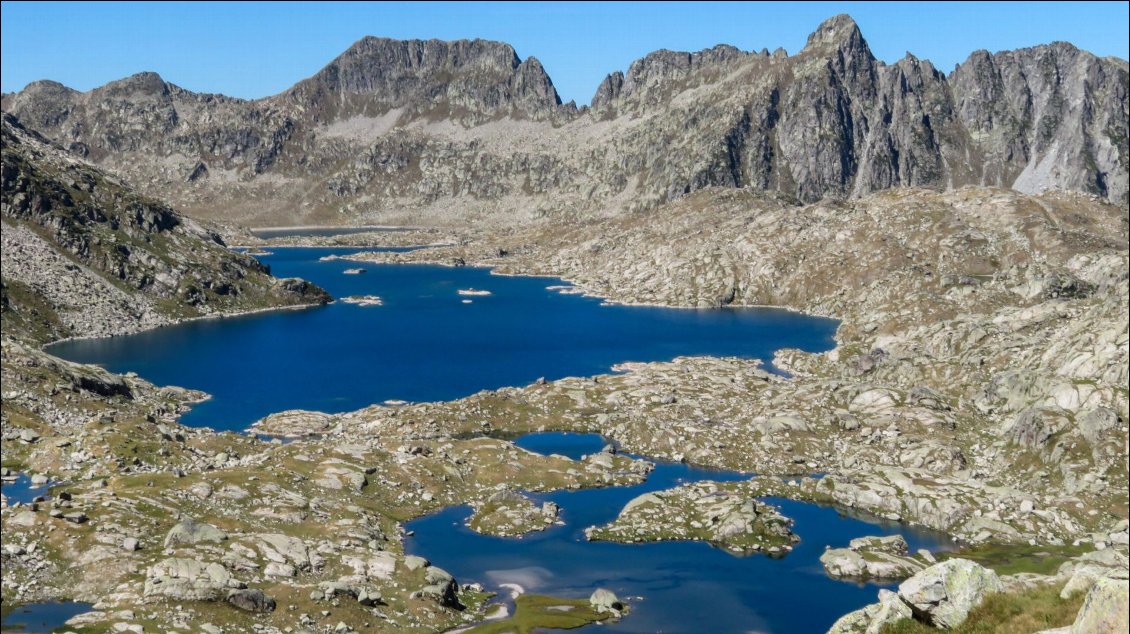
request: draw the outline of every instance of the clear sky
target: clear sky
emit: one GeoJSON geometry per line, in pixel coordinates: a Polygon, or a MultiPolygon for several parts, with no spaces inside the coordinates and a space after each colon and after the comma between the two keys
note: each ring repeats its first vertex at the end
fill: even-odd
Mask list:
{"type": "Polygon", "coordinates": [[[929,3],[925,2],[615,3],[92,3],[3,2],[0,23],[0,59],[3,92],[17,91],[33,80],[52,79],[83,91],[140,71],[157,71],[165,79],[190,90],[253,98],[276,94],[320,69],[365,34],[396,38],[485,38],[512,43],[520,57],[536,56],[545,66],[563,99],[587,105],[603,76],[656,49],[699,50],[723,42],[747,50],[782,47],[796,53],[819,22],[837,13],[852,14],[878,58],[892,63],[909,51],[948,72],[977,48],[998,51],[1063,40],[1102,56],[1128,57],[1130,2],[929,3]]]}

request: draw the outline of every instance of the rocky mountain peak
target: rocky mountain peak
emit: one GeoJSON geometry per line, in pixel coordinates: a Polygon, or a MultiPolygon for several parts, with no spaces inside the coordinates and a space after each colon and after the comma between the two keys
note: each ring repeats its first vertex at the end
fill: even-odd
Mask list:
{"type": "Polygon", "coordinates": [[[314,76],[297,84],[285,95],[317,110],[326,110],[322,118],[331,119],[352,114],[357,110],[367,113],[403,108],[410,113],[440,112],[468,117],[473,121],[486,117],[518,113],[535,118],[547,117],[561,103],[549,77],[539,61],[532,57],[523,62],[509,44],[485,40],[397,40],[369,36],[358,41],[314,76]],[[342,99],[363,98],[343,108],[342,99]]]}
{"type": "Polygon", "coordinates": [[[633,98],[636,102],[655,104],[663,102],[673,94],[686,88],[715,80],[721,72],[750,55],[731,45],[720,44],[710,48],[695,52],[658,50],[632,62],[626,75],[617,71],[607,76],[598,87],[592,102],[592,108],[599,110],[606,108],[622,97],[633,98]]]}
{"type": "Polygon", "coordinates": [[[624,83],[625,77],[621,71],[615,71],[604,78],[598,88],[591,101],[591,107],[595,110],[599,110],[611,104],[611,102],[619,97],[624,83]]]}
{"type": "Polygon", "coordinates": [[[850,52],[853,56],[858,54],[874,60],[868,45],[855,21],[848,14],[840,14],[826,20],[810,35],[802,52],[822,54],[826,54],[837,51],[850,52]]]}
{"type": "Polygon", "coordinates": [[[459,40],[450,42],[437,40],[398,40],[368,36],[353,45],[312,78],[321,81],[343,92],[368,93],[382,87],[382,80],[417,76],[423,72],[443,70],[456,71],[472,69],[505,73],[517,68],[520,61],[514,49],[508,44],[484,40],[459,40]]]}
{"type": "Polygon", "coordinates": [[[550,104],[561,105],[561,100],[553,85],[551,80],[541,63],[536,57],[530,56],[516,67],[511,83],[515,96],[524,105],[535,110],[541,106],[550,104]]]}
{"type": "Polygon", "coordinates": [[[128,77],[108,83],[96,90],[105,96],[114,97],[145,96],[162,98],[170,96],[170,85],[158,73],[150,71],[136,73],[128,77]]]}
{"type": "Polygon", "coordinates": [[[78,94],[78,91],[68,87],[61,83],[53,80],[38,80],[30,83],[18,94],[39,95],[46,96],[54,94],[61,95],[71,95],[78,94]]]}

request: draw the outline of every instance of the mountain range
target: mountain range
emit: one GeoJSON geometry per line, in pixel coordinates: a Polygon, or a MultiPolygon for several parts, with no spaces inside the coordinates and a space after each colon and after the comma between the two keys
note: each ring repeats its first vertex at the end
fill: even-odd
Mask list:
{"type": "Polygon", "coordinates": [[[659,50],[604,78],[588,107],[562,103],[545,69],[534,56],[521,60],[511,46],[497,42],[363,38],[313,76],[276,95],[253,101],[193,92],[168,83],[154,73],[138,74],[83,93],[47,80],[3,96],[3,110],[55,142],[191,215],[255,225],[379,222],[438,225],[477,220],[499,224],[595,217],[649,211],[706,187],[770,189],[801,205],[825,199],[849,199],[897,186],[948,190],[970,185],[1007,187],[1029,194],[1051,189],[1086,192],[1124,207],[1128,205],[1128,62],[1099,57],[1063,42],[1006,52],[976,51],[947,75],[912,54],[890,65],[876,59],[853,19],[841,14],[822,23],[799,52],[746,52],[724,45],[693,53],[659,50]]]}

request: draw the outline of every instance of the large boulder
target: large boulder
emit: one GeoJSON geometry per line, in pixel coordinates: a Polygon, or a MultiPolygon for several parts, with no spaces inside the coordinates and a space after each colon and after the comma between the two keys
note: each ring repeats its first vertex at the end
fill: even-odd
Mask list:
{"type": "Polygon", "coordinates": [[[624,605],[612,591],[603,588],[599,588],[590,595],[590,604],[594,611],[599,612],[610,612],[617,614],[623,610],[624,605]]]}
{"type": "Polygon", "coordinates": [[[429,566],[430,562],[425,558],[415,555],[406,555],[404,558],[404,565],[408,570],[412,571],[429,566]]]}
{"type": "Polygon", "coordinates": [[[827,634],[879,634],[887,624],[911,618],[913,614],[909,606],[904,602],[893,592],[884,589],[879,591],[879,603],[872,604],[843,616],[834,623],[827,634]]]}
{"type": "Polygon", "coordinates": [[[227,596],[227,602],[240,609],[251,612],[264,613],[275,611],[276,603],[274,599],[264,594],[261,590],[255,589],[243,589],[230,591],[227,596]]]}
{"type": "Polygon", "coordinates": [[[169,558],[152,565],[147,573],[144,588],[144,596],[164,596],[175,600],[198,601],[218,601],[227,597],[229,589],[241,589],[244,585],[234,578],[223,566],[217,563],[205,563],[195,559],[181,558],[169,558]]]}
{"type": "Polygon", "coordinates": [[[319,571],[322,567],[325,561],[301,539],[283,534],[262,534],[258,536],[259,541],[256,545],[265,558],[272,562],[283,564],[293,565],[298,571],[319,571]]]}
{"type": "Polygon", "coordinates": [[[1101,578],[1096,581],[1087,595],[1084,604],[1070,630],[1070,634],[1103,634],[1115,632],[1126,632],[1130,623],[1128,615],[1128,602],[1130,602],[1130,582],[1123,579],[1101,578]]]}
{"type": "Polygon", "coordinates": [[[911,608],[918,619],[940,628],[952,628],[963,622],[973,608],[981,604],[986,595],[1002,592],[1004,588],[1003,583],[995,572],[969,560],[961,559],[952,559],[927,568],[900,584],[898,594],[911,608]]]}
{"type": "Polygon", "coordinates": [[[422,596],[430,598],[443,606],[458,609],[465,607],[459,602],[457,594],[458,585],[453,576],[441,568],[430,566],[425,569],[425,584],[421,591],[422,596]]]}
{"type": "Polygon", "coordinates": [[[213,525],[196,521],[188,518],[174,526],[167,535],[164,541],[164,548],[171,548],[182,545],[191,545],[203,542],[220,542],[228,539],[227,534],[213,525]]]}
{"type": "Polygon", "coordinates": [[[1115,411],[1107,407],[1099,407],[1077,416],[1078,429],[1087,441],[1093,444],[1098,444],[1109,438],[1115,437],[1108,432],[1119,427],[1120,419],[1115,411]]]}

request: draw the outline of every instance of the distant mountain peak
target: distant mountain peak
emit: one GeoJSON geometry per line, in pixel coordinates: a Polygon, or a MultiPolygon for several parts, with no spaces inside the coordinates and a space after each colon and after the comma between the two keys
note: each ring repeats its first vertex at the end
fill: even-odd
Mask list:
{"type": "Polygon", "coordinates": [[[76,93],[79,92],[59,82],[52,80],[45,79],[43,80],[37,80],[30,83],[25,87],[24,91],[31,92],[53,92],[76,93]]]}
{"type": "Polygon", "coordinates": [[[802,52],[817,53],[826,53],[837,50],[847,50],[861,52],[866,52],[866,56],[872,57],[870,49],[856,22],[848,14],[839,14],[828,19],[821,23],[814,32],[809,35],[807,42],[802,52]]]}
{"type": "Polygon", "coordinates": [[[119,93],[125,94],[138,93],[154,96],[165,96],[169,94],[170,86],[158,73],[150,71],[144,71],[119,80],[109,82],[97,90],[112,94],[119,93]]]}
{"type": "MultiPolygon", "coordinates": [[[[548,116],[561,102],[541,62],[532,56],[523,62],[510,44],[480,39],[447,41],[437,40],[398,40],[368,36],[355,43],[311,78],[298,83],[287,93],[292,97],[336,108],[335,99],[354,96],[362,98],[379,110],[399,108],[422,112],[430,109],[465,110],[473,119],[517,112],[537,118],[548,116]]],[[[344,113],[326,113],[331,118],[344,113]]]]}

